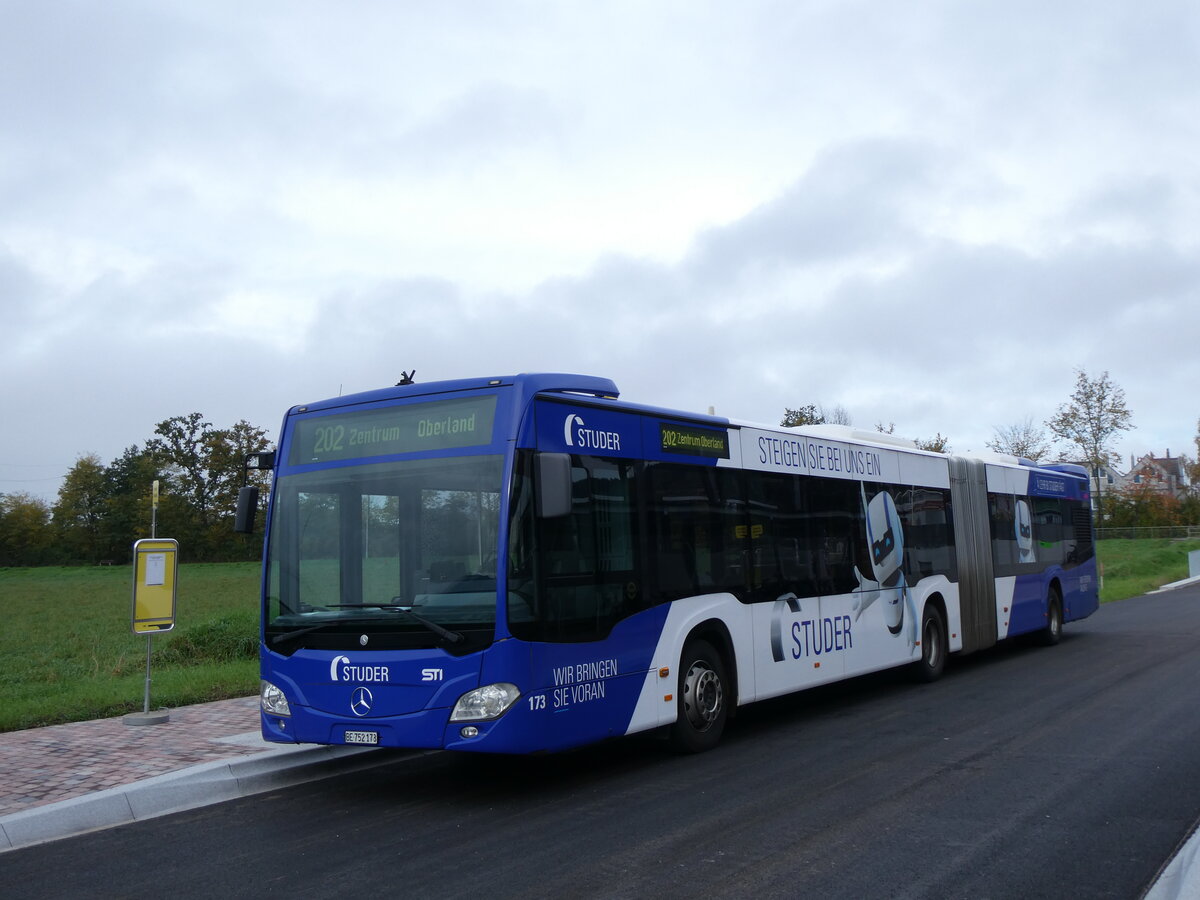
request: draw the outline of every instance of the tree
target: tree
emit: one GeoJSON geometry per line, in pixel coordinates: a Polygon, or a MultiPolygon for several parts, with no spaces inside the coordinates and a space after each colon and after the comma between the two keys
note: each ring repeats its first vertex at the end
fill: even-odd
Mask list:
{"type": "Polygon", "coordinates": [[[218,477],[210,465],[209,456],[217,435],[210,422],[205,421],[201,413],[196,412],[185,416],[176,416],[160,422],[155,428],[156,437],[147,442],[147,450],[162,460],[173,484],[176,493],[186,499],[198,523],[202,528],[208,526],[213,495],[218,485],[218,477]]]}
{"type": "Polygon", "coordinates": [[[1188,515],[1194,511],[1172,494],[1155,489],[1149,482],[1131,485],[1114,492],[1105,501],[1105,525],[1112,527],[1159,527],[1189,524],[1188,515]]]}
{"type": "MultiPolygon", "coordinates": [[[[933,438],[925,439],[913,439],[913,444],[920,449],[934,452],[949,453],[950,449],[949,439],[938,432],[933,438]]],[[[876,432],[888,435],[895,435],[895,422],[889,422],[886,426],[881,422],[877,422],[874,427],[876,432]]]]}
{"type": "Polygon", "coordinates": [[[104,468],[98,456],[89,454],[79,458],[67,474],[59,490],[57,501],[53,508],[53,523],[64,557],[69,560],[81,560],[94,564],[107,557],[103,531],[107,510],[108,492],[104,468]]]}
{"type": "Polygon", "coordinates": [[[27,566],[65,563],[130,562],[133,542],[151,535],[153,483],[161,484],[156,534],[178,539],[188,560],[260,559],[261,530],[256,537],[235,534],[232,529],[238,491],[245,481],[260,486],[260,507],[266,505],[270,473],[244,470],[245,456],[268,449],[267,433],[243,420],[226,429],[216,429],[198,413],[163,420],[143,448],[132,444],[106,468],[95,454],[80,456],[66,475],[53,507],[29,494],[0,494],[0,566],[27,566]]]}
{"type": "MultiPolygon", "coordinates": [[[[140,538],[149,537],[152,514],[151,492],[154,480],[165,481],[166,477],[160,462],[152,452],[132,444],[104,470],[107,496],[105,524],[103,530],[105,551],[104,558],[127,563],[131,559],[133,542],[140,538]]],[[[158,533],[170,536],[169,532],[160,528],[158,533]]]]}
{"type": "MultiPolygon", "coordinates": [[[[238,493],[243,483],[244,462],[247,455],[268,450],[269,444],[265,431],[240,419],[230,428],[216,433],[210,447],[210,462],[217,481],[213,496],[214,507],[220,515],[233,514],[236,509],[238,493]]],[[[269,483],[269,474],[259,470],[249,472],[249,480],[256,482],[264,489],[269,483]]]]}
{"type": "Polygon", "coordinates": [[[824,418],[817,413],[815,405],[809,404],[796,409],[785,407],[785,414],[779,425],[783,427],[796,427],[815,424],[824,424],[824,418]]]}
{"type": "Polygon", "coordinates": [[[936,452],[945,453],[950,453],[950,448],[949,439],[938,432],[934,438],[926,439],[915,439],[914,442],[919,449],[936,452]]]}
{"type": "Polygon", "coordinates": [[[246,471],[244,464],[247,455],[268,450],[269,444],[265,431],[240,419],[230,428],[217,432],[210,446],[210,464],[215,474],[216,486],[213,492],[213,511],[217,517],[210,527],[209,548],[215,559],[261,559],[262,533],[266,517],[261,513],[265,511],[270,485],[270,473],[262,470],[246,471]],[[236,534],[232,529],[232,519],[236,511],[238,493],[244,482],[254,484],[260,488],[260,515],[256,516],[256,537],[236,534]]]}
{"type": "Polygon", "coordinates": [[[168,478],[168,491],[159,508],[179,540],[187,542],[198,559],[224,558],[231,550],[231,543],[234,539],[230,519],[236,507],[236,497],[243,480],[243,462],[246,454],[265,450],[268,445],[264,431],[241,420],[230,429],[216,429],[197,412],[183,416],[176,416],[159,423],[155,429],[157,437],[147,443],[147,449],[163,466],[168,478]]]}
{"type": "Polygon", "coordinates": [[[785,408],[785,414],[780,424],[784,427],[794,427],[819,424],[831,424],[852,425],[851,418],[847,410],[839,404],[828,411],[823,405],[807,404],[797,409],[785,408]]]}
{"type": "Polygon", "coordinates": [[[1110,448],[1111,441],[1118,435],[1133,428],[1131,412],[1127,408],[1123,389],[1112,382],[1107,371],[1092,380],[1081,367],[1076,370],[1076,387],[1069,401],[1059,407],[1055,415],[1045,423],[1056,437],[1076,446],[1081,452],[1083,462],[1090,470],[1096,483],[1095,497],[1100,521],[1104,521],[1103,497],[1099,487],[1100,469],[1114,465],[1119,456],[1110,448]]]}
{"type": "Polygon", "coordinates": [[[1031,460],[1036,463],[1050,455],[1052,442],[1043,428],[1034,425],[1032,418],[1027,416],[1022,422],[1010,425],[994,427],[995,438],[985,443],[989,448],[997,452],[1031,460]]]}
{"type": "Polygon", "coordinates": [[[35,566],[48,564],[53,561],[53,542],[50,528],[51,514],[49,506],[39,498],[27,493],[0,494],[0,566],[35,566]]]}

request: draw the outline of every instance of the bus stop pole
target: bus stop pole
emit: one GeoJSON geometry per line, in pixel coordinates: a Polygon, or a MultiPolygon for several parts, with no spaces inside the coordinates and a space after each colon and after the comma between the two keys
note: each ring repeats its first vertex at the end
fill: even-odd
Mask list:
{"type": "MultiPolygon", "coordinates": [[[[146,666],[143,710],[141,714],[130,714],[123,717],[126,725],[149,725],[164,724],[169,721],[169,713],[164,709],[151,714],[150,707],[152,644],[153,631],[146,631],[146,666]]],[[[152,504],[151,539],[157,539],[157,515],[159,500],[159,480],[154,480],[152,486],[152,504]]],[[[136,582],[137,560],[136,549],[134,562],[136,582]]]]}
{"type": "Polygon", "coordinates": [[[146,634],[146,668],[144,698],[143,715],[149,715],[150,711],[151,668],[152,639],[152,635],[146,634]]]}
{"type": "MultiPolygon", "coordinates": [[[[148,632],[146,636],[146,668],[143,715],[148,717],[150,710],[151,666],[152,644],[152,634],[148,632]]],[[[152,485],[152,505],[151,538],[157,539],[157,515],[159,500],[159,482],[156,478],[152,485]]]]}

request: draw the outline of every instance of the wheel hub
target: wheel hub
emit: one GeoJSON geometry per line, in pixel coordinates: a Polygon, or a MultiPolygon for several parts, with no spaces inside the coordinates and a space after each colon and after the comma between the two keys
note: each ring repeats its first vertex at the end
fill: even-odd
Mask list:
{"type": "Polygon", "coordinates": [[[720,714],[723,703],[723,689],[720,680],[715,671],[702,662],[696,661],[690,668],[684,680],[683,690],[685,711],[689,720],[698,731],[707,730],[720,714]]]}

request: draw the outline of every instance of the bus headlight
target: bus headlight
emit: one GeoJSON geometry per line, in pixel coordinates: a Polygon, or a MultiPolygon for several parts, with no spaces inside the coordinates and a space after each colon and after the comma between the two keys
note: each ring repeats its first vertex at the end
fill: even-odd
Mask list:
{"type": "Polygon", "coordinates": [[[270,715],[279,716],[290,716],[290,709],[288,701],[283,691],[273,684],[265,680],[260,681],[260,705],[263,711],[270,715]]]}
{"type": "Polygon", "coordinates": [[[511,683],[496,683],[475,689],[461,696],[454,707],[450,718],[451,722],[489,720],[500,717],[516,702],[520,695],[519,689],[511,683]]]}

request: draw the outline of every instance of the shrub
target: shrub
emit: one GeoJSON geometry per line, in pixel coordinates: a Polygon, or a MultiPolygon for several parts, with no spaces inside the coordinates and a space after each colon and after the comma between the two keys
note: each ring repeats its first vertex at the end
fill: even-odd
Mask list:
{"type": "Polygon", "coordinates": [[[159,654],[159,663],[186,665],[257,658],[258,650],[258,624],[254,614],[228,614],[217,619],[190,627],[173,635],[169,643],[159,654]]]}

